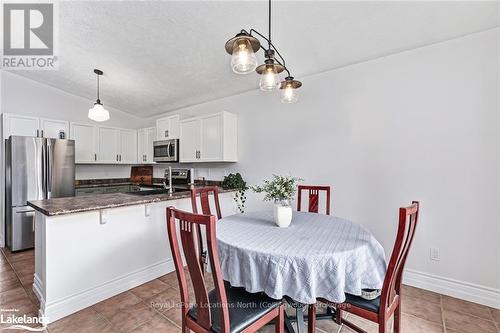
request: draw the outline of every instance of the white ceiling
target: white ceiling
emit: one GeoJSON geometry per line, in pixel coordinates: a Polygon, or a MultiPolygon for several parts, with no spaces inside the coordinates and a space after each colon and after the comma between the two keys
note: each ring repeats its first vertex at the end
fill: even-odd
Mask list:
{"type": "MultiPolygon", "coordinates": [[[[183,107],[255,89],[258,85],[258,74],[244,76],[232,74],[229,65],[230,58],[224,49],[225,42],[241,29],[255,28],[265,34],[267,30],[267,2],[260,1],[230,2],[196,1],[166,2],[90,2],[61,2],[59,6],[59,52],[60,66],[58,71],[25,71],[16,73],[89,99],[95,99],[95,77],[92,70],[97,67],[105,72],[101,85],[101,99],[103,103],[141,117],[146,117],[183,107]]],[[[273,41],[285,58],[288,66],[296,78],[406,50],[495,27],[500,25],[500,2],[370,2],[278,1],[273,4],[273,41]]]]}

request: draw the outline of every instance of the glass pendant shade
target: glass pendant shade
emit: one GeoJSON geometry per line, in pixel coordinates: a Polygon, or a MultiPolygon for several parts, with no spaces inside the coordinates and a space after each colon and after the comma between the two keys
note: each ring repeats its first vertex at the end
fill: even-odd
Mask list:
{"type": "Polygon", "coordinates": [[[234,73],[239,74],[247,74],[253,72],[257,66],[257,60],[251,44],[249,40],[245,38],[242,38],[235,41],[231,58],[231,67],[234,73]]]}
{"type": "Polygon", "coordinates": [[[287,85],[284,89],[280,89],[282,90],[281,95],[281,101],[284,103],[293,103],[297,102],[298,98],[298,94],[297,89],[293,88],[292,85],[287,85]]]}
{"type": "Polygon", "coordinates": [[[278,73],[275,71],[274,66],[270,65],[271,66],[267,66],[265,71],[261,76],[259,86],[262,91],[272,91],[278,88],[280,84],[280,79],[278,73]]]}
{"type": "Polygon", "coordinates": [[[101,122],[106,121],[110,119],[109,111],[106,110],[101,103],[97,102],[96,102],[93,107],[94,108],[89,109],[88,116],[88,118],[97,122],[101,122]]]}

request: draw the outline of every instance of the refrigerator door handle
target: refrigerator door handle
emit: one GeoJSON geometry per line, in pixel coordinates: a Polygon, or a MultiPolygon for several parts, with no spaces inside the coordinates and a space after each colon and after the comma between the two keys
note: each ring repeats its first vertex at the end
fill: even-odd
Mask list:
{"type": "Polygon", "coordinates": [[[47,148],[45,144],[44,144],[40,147],[42,147],[42,160],[41,167],[42,171],[41,188],[42,186],[43,199],[46,199],[47,187],[47,148]]]}
{"type": "Polygon", "coordinates": [[[53,156],[52,151],[53,147],[49,145],[49,142],[47,142],[47,170],[46,174],[47,180],[47,199],[50,199],[52,190],[52,176],[53,160],[53,156]]]}

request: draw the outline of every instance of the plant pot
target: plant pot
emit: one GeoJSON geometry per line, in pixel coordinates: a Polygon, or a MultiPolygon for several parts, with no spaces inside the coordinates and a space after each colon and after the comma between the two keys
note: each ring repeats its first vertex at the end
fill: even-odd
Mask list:
{"type": "Polygon", "coordinates": [[[292,220],[292,208],[287,200],[281,200],[279,201],[275,201],[274,206],[274,221],[276,225],[282,228],[288,227],[290,224],[292,220]]]}

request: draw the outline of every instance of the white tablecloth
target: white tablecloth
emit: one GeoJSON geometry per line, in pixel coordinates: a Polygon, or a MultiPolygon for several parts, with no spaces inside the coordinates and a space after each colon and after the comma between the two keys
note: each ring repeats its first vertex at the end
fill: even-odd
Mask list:
{"type": "Polygon", "coordinates": [[[222,219],[217,224],[218,249],[224,279],[228,281],[234,286],[243,287],[249,292],[265,292],[268,296],[279,299],[286,295],[298,302],[309,304],[315,303],[316,298],[321,297],[340,303],[345,300],[345,293],[360,295],[363,288],[380,289],[386,272],[385,251],[375,238],[364,228],[345,219],[319,214],[300,212],[294,212],[291,225],[287,228],[279,228],[274,224],[272,211],[232,215],[222,219]]]}

